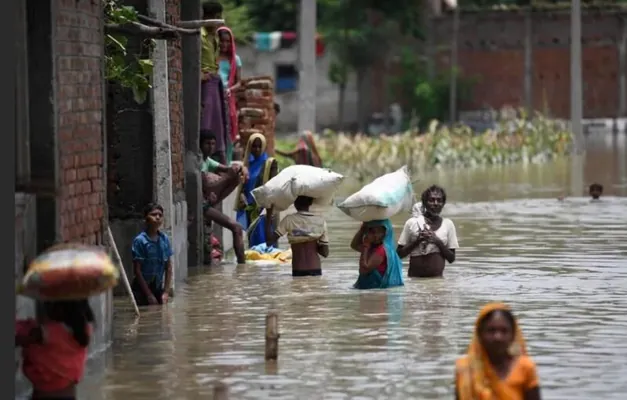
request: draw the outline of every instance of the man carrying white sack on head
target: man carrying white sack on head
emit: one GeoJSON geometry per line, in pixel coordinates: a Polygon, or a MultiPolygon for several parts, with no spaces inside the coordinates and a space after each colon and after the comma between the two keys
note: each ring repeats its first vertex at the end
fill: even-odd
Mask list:
{"type": "Polygon", "coordinates": [[[253,195],[258,203],[263,205],[266,209],[268,219],[272,218],[273,213],[286,210],[293,204],[296,209],[296,213],[288,215],[281,220],[274,232],[270,232],[270,227],[266,225],[267,246],[274,246],[280,237],[287,236],[292,252],[292,273],[294,277],[313,276],[318,276],[322,274],[320,256],[327,258],[330,250],[326,222],[322,216],[311,213],[310,208],[314,203],[323,206],[331,203],[335,192],[345,177],[332,171],[307,165],[294,165],[284,169],[276,176],[261,187],[254,190],[253,195]]]}
{"type": "MultiPolygon", "coordinates": [[[[294,202],[294,206],[297,212],[286,216],[282,219],[274,232],[269,232],[270,224],[266,224],[267,230],[266,235],[268,239],[267,246],[274,246],[280,237],[287,235],[292,251],[292,273],[293,277],[316,276],[322,275],[321,262],[320,256],[328,258],[329,250],[326,220],[322,217],[309,212],[314,201],[313,197],[299,196],[294,202]]],[[[268,220],[273,216],[271,207],[268,211],[268,220]]]]}

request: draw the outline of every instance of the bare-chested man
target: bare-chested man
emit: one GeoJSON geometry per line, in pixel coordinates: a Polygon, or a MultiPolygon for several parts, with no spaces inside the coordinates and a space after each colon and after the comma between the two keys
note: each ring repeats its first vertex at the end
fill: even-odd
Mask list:
{"type": "MultiPolygon", "coordinates": [[[[267,245],[274,245],[280,237],[286,235],[291,246],[292,252],[292,274],[294,277],[311,276],[318,276],[322,274],[320,256],[327,258],[329,253],[328,239],[326,221],[320,216],[314,214],[309,211],[314,199],[310,197],[300,196],[293,202],[297,212],[293,214],[285,216],[280,222],[277,228],[274,232],[267,232],[265,236],[269,238],[267,245]]],[[[269,215],[268,218],[271,219],[272,211],[268,210],[269,215]]],[[[270,223],[265,226],[269,227],[270,223]]]]}

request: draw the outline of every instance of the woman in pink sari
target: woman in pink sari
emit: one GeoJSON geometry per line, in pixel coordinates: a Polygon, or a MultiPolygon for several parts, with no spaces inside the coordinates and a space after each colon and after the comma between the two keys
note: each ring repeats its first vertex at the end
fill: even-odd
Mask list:
{"type": "Polygon", "coordinates": [[[236,47],[234,37],[231,30],[227,27],[220,27],[217,30],[219,40],[220,52],[218,59],[219,73],[223,83],[225,90],[230,129],[228,133],[230,139],[226,151],[227,159],[232,161],[233,150],[233,146],[239,133],[238,124],[237,106],[234,93],[240,85],[242,63],[239,57],[236,53],[236,47]]]}

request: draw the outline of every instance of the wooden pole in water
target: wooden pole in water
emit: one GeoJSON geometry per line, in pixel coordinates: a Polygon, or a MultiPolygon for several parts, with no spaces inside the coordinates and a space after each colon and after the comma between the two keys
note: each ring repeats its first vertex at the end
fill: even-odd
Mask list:
{"type": "Polygon", "coordinates": [[[265,337],[266,341],[265,348],[265,360],[278,360],[278,341],[280,336],[278,326],[278,315],[275,313],[269,313],[266,317],[266,332],[265,337]]]}
{"type": "Polygon", "coordinates": [[[122,261],[121,257],[118,250],[110,227],[107,227],[107,235],[110,247],[112,248],[114,255],[115,261],[118,266],[123,283],[128,294],[131,300],[136,315],[140,317],[140,312],[129,281],[125,270],[122,261]]]}
{"type": "Polygon", "coordinates": [[[213,398],[215,400],[228,400],[229,395],[228,390],[228,386],[223,383],[219,383],[214,387],[213,398]]]}

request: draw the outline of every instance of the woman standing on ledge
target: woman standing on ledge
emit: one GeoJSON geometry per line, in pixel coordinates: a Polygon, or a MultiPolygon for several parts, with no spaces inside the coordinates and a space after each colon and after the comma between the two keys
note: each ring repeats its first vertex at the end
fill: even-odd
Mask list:
{"type": "Polygon", "coordinates": [[[456,258],[456,251],[459,247],[455,225],[451,220],[440,216],[442,210],[446,202],[446,194],[443,188],[433,184],[422,193],[421,198],[422,203],[420,213],[415,213],[405,224],[398,241],[397,252],[400,257],[404,258],[410,255],[410,261],[408,277],[442,277],[446,261],[453,263],[456,258]]]}

